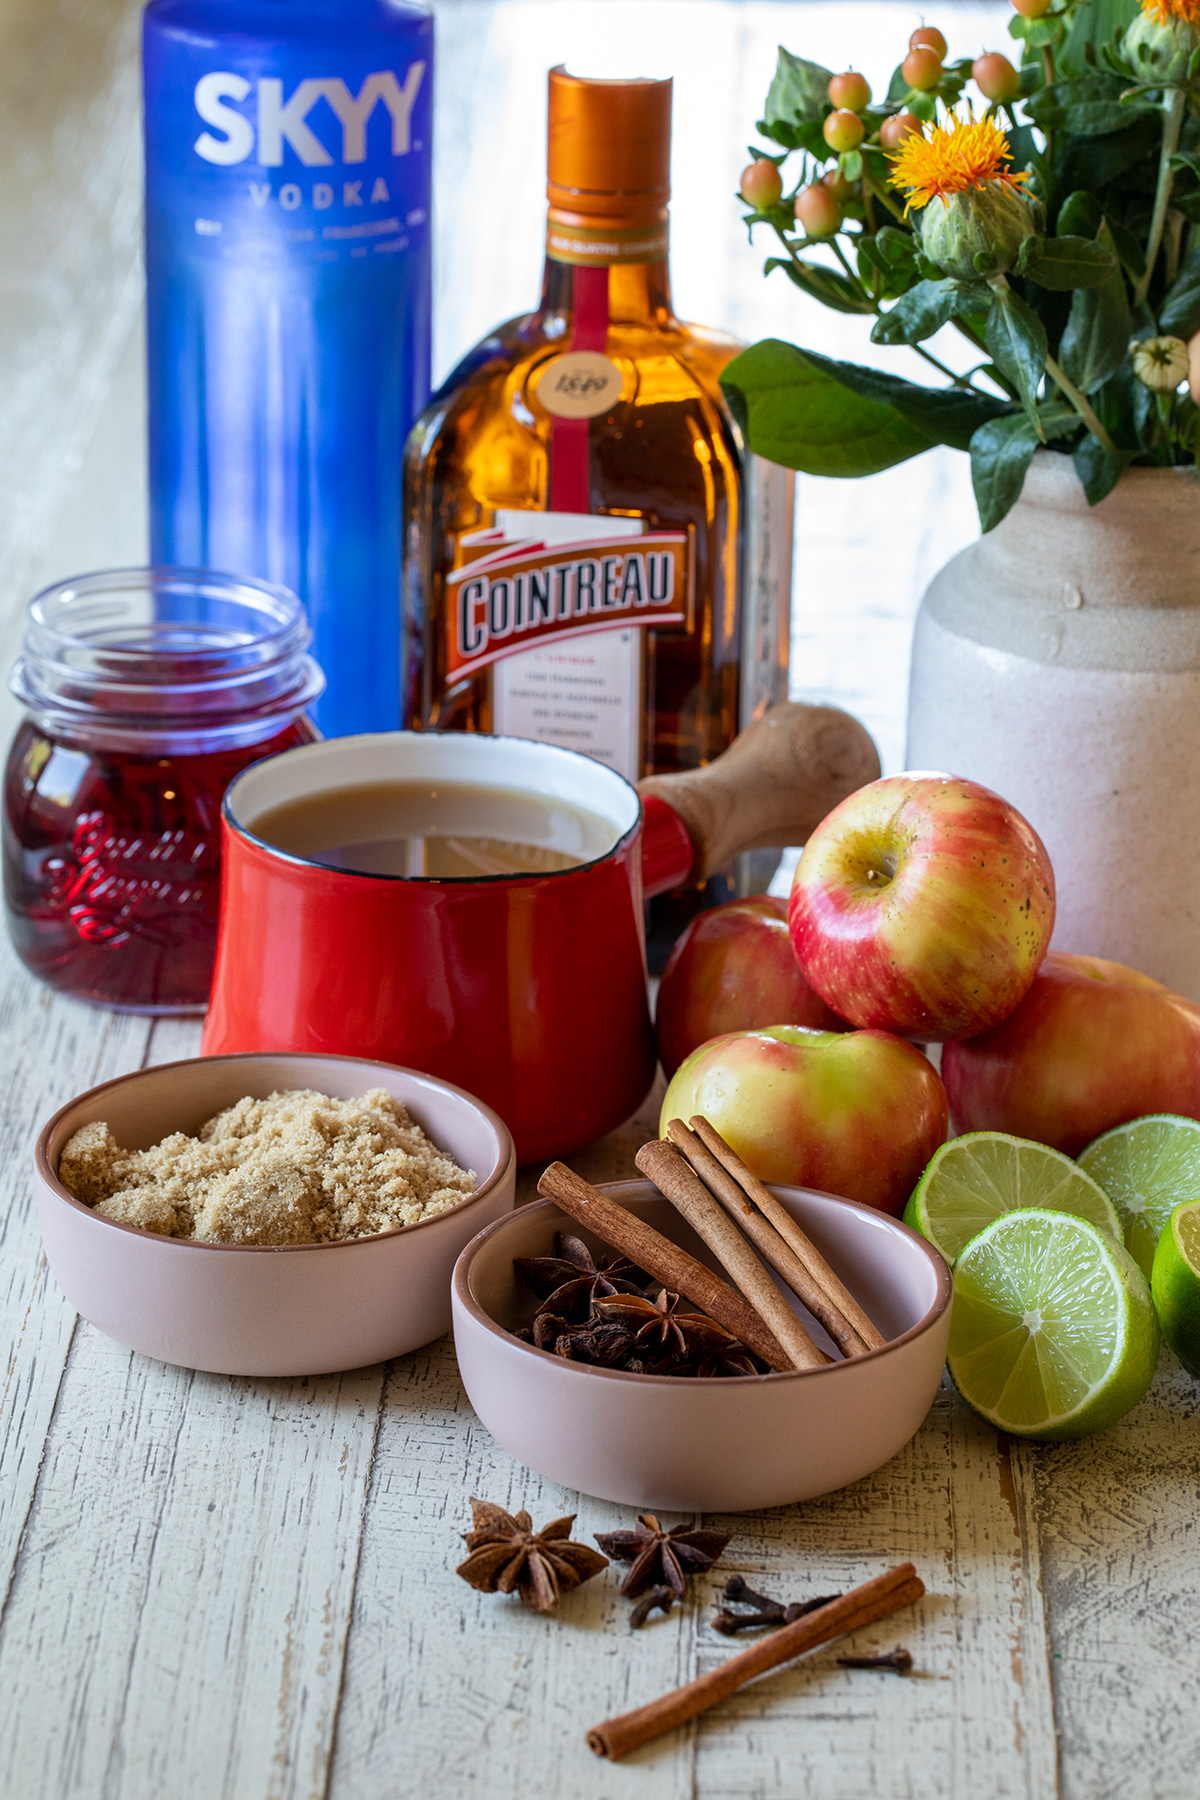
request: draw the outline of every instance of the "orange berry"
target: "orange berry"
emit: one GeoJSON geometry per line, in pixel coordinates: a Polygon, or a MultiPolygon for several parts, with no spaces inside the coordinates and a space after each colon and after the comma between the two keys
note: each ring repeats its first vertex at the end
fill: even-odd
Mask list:
{"type": "Polygon", "coordinates": [[[948,48],[946,39],[936,27],[922,26],[912,32],[909,39],[909,50],[922,46],[931,47],[943,62],[948,48]]]}
{"type": "Polygon", "coordinates": [[[972,65],[972,76],[981,93],[991,102],[1010,102],[1019,97],[1021,90],[1021,77],[1011,61],[1001,53],[992,52],[981,55],[972,65]]]}
{"type": "Polygon", "coordinates": [[[833,194],[821,183],[813,183],[800,190],[795,199],[794,206],[795,215],[809,237],[818,238],[832,236],[837,230],[841,221],[841,210],[833,194]]]}
{"type": "Polygon", "coordinates": [[[1024,17],[1031,19],[1038,19],[1044,16],[1050,11],[1052,0],[1011,0],[1015,10],[1024,17]]]}
{"type": "Polygon", "coordinates": [[[827,189],[839,205],[843,205],[856,192],[856,184],[847,179],[838,165],[822,174],[820,184],[827,189]]]}
{"type": "Polygon", "coordinates": [[[920,122],[912,113],[905,111],[886,118],[880,128],[880,145],[886,150],[896,150],[908,136],[921,130],[920,122]]]}
{"type": "Polygon", "coordinates": [[[783,184],[779,169],[772,161],[765,159],[756,159],[742,171],[739,187],[742,198],[749,205],[759,210],[764,210],[776,204],[782,196],[783,184]]]}
{"type": "Polygon", "coordinates": [[[826,117],[823,127],[823,135],[830,148],[839,154],[856,150],[862,142],[865,134],[864,125],[856,113],[844,108],[833,112],[826,117]]]}
{"type": "Polygon", "coordinates": [[[932,47],[919,45],[912,49],[901,64],[901,73],[911,89],[922,92],[935,90],[942,78],[942,59],[932,47]]]}
{"type": "Polygon", "coordinates": [[[835,107],[848,109],[856,113],[863,111],[870,104],[871,92],[869,84],[862,75],[854,71],[832,76],[828,86],[829,97],[835,107]]]}

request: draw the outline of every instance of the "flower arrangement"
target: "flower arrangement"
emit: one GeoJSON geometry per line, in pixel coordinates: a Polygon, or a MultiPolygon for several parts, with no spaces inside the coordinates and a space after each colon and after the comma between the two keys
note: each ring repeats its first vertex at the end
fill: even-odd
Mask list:
{"type": "Polygon", "coordinates": [[[1015,0],[1010,33],[1024,45],[1020,67],[998,52],[951,62],[940,30],[920,26],[880,103],[857,71],[833,74],[782,49],[758,132],[777,149],[754,148],[740,185],[749,227],[773,230],[781,252],[767,259],[803,292],[837,311],[870,319],[873,343],[911,346],[931,368],[930,386],[767,339],[731,362],[722,383],[753,451],[807,473],[852,477],[879,471],[941,443],[968,451],[982,528],[994,527],[1018,498],[1033,452],[1042,446],[1070,454],[1090,503],[1103,500],[1129,465],[1195,465],[1200,413],[1187,388],[1190,340],[1200,332],[1200,0],[1015,0]],[[970,367],[953,367],[927,344],[947,324],[969,345],[970,367]]]}

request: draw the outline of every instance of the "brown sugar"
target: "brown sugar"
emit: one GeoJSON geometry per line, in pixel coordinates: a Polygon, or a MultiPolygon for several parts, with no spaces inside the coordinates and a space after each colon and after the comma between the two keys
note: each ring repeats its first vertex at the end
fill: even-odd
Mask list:
{"type": "Polygon", "coordinates": [[[98,1120],[77,1130],[62,1151],[57,1175],[70,1193],[106,1218],[155,1233],[213,1243],[259,1245],[320,1243],[368,1235],[414,1224],[454,1206],[475,1189],[477,1179],[434,1145],[400,1102],[378,1087],[354,1099],[338,1100],[311,1090],[276,1092],[263,1099],[246,1097],[206,1122],[194,1136],[177,1131],[148,1150],[126,1150],[117,1143],[107,1123],[98,1120]]]}

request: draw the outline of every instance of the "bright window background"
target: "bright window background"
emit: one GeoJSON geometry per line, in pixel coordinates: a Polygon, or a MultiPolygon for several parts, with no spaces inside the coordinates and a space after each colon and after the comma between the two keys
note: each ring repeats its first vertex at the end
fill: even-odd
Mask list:
{"type": "MultiPolygon", "coordinates": [[[[747,244],[734,191],[781,43],[833,69],[859,66],[880,92],[920,18],[944,30],[954,56],[1007,45],[1008,0],[920,7],[875,0],[796,4],[786,0],[437,0],[436,376],[493,325],[537,301],[544,215],[546,69],[560,61],[579,74],[671,74],[675,80],[673,271],[680,313],[751,340],[768,334],[924,379],[926,368],[912,353],[873,350],[865,322],[832,314],[762,267],[772,243],[747,244]]],[[[146,559],[138,42],[142,0],[5,0],[0,18],[0,396],[0,663],[10,665],[23,604],[42,585],[80,571],[146,559]]],[[[799,481],[791,681],[795,695],[828,698],[856,712],[874,733],[888,769],[902,767],[909,642],[913,614],[929,577],[977,531],[965,457],[938,450],[864,482],[799,481]]],[[[15,721],[15,706],[0,689],[5,736],[15,721]]],[[[953,363],[960,343],[951,331],[939,351],[953,363]]]]}

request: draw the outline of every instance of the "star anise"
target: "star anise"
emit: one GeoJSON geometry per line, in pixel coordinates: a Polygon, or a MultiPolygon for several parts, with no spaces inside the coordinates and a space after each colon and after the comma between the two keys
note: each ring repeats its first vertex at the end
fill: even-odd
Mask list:
{"type": "Polygon", "coordinates": [[[624,1325],[633,1335],[633,1353],[644,1361],[648,1370],[652,1359],[667,1358],[674,1362],[712,1353],[744,1349],[736,1338],[715,1321],[700,1313],[682,1310],[684,1303],[680,1295],[663,1289],[653,1302],[644,1296],[620,1295],[597,1299],[592,1310],[605,1321],[624,1325]]]}
{"type": "Polygon", "coordinates": [[[455,1572],[479,1591],[510,1594],[517,1590],[523,1603],[539,1613],[549,1613],[558,1602],[561,1592],[576,1588],[608,1566],[606,1558],[584,1544],[570,1541],[569,1534],[576,1515],[562,1517],[534,1533],[530,1516],[524,1509],[512,1515],[497,1505],[472,1497],[473,1529],[462,1535],[471,1553],[455,1572]]]}
{"type": "Polygon", "coordinates": [[[721,1554],[729,1541],[729,1535],[680,1525],[665,1532],[654,1514],[639,1514],[639,1530],[597,1534],[597,1541],[606,1554],[616,1560],[633,1564],[620,1589],[622,1596],[635,1597],[653,1585],[666,1585],[682,1598],[687,1575],[706,1571],[721,1554]]]}
{"type": "Polygon", "coordinates": [[[544,1300],[539,1312],[549,1309],[575,1323],[586,1321],[595,1298],[619,1293],[640,1294],[647,1277],[624,1257],[616,1257],[597,1264],[585,1244],[573,1235],[558,1233],[555,1239],[556,1255],[536,1258],[514,1258],[514,1273],[544,1300]]]}

